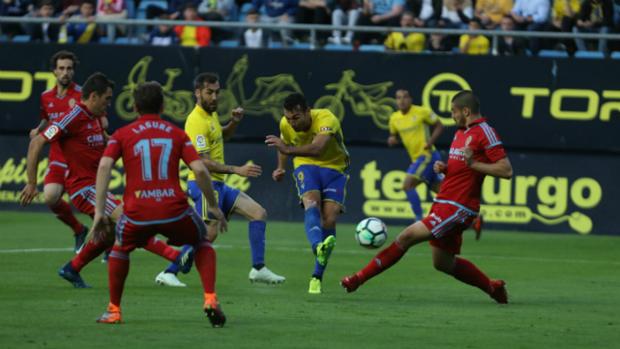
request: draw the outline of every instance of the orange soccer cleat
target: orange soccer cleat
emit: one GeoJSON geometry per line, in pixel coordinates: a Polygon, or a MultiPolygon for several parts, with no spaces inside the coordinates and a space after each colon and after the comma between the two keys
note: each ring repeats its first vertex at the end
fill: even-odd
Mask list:
{"type": "Polygon", "coordinates": [[[472,224],[472,228],[474,229],[475,233],[475,240],[479,240],[481,236],[482,231],[482,227],[484,223],[484,221],[482,215],[478,215],[474,220],[472,224]]]}
{"type": "Polygon", "coordinates": [[[121,308],[111,303],[109,303],[109,304],[106,311],[103,315],[96,320],[96,322],[100,323],[113,324],[118,324],[122,323],[121,314],[121,308]]]}
{"type": "Polygon", "coordinates": [[[203,308],[207,316],[213,327],[223,327],[226,321],[226,318],[221,308],[217,299],[217,295],[214,293],[204,293],[204,299],[205,299],[203,308]]]}
{"type": "Polygon", "coordinates": [[[505,287],[505,281],[501,280],[491,280],[491,284],[492,288],[493,289],[489,295],[492,298],[498,303],[501,304],[507,304],[508,302],[508,295],[507,291],[505,287]]]}

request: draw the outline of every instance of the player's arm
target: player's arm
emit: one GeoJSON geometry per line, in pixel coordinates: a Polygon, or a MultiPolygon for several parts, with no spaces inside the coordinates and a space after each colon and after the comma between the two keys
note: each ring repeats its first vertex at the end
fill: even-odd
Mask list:
{"type": "Polygon", "coordinates": [[[277,168],[273,171],[272,175],[272,179],[277,182],[281,181],[283,178],[286,172],[286,165],[288,158],[288,156],[279,152],[277,154],[277,168]]]}
{"type": "Polygon", "coordinates": [[[394,115],[392,115],[389,120],[389,135],[387,140],[387,144],[390,148],[399,144],[398,132],[395,121],[394,120],[394,115]]]}
{"type": "Polygon", "coordinates": [[[46,142],[45,138],[39,134],[30,140],[27,156],[27,170],[26,168],[27,176],[27,182],[20,195],[20,205],[25,206],[31,203],[38,193],[37,188],[37,176],[40,154],[46,142]]]}
{"type": "Polygon", "coordinates": [[[226,125],[222,127],[222,132],[224,140],[227,140],[231,138],[234,134],[237,128],[243,117],[244,113],[243,108],[239,107],[238,107],[232,110],[232,117],[229,123],[226,125]]]}
{"type": "Polygon", "coordinates": [[[238,166],[223,164],[218,162],[211,159],[208,152],[202,152],[200,156],[204,164],[208,170],[215,173],[232,174],[236,174],[245,177],[259,177],[262,173],[262,169],[259,165],[253,164],[246,164],[242,166],[238,166]]]}
{"type": "Polygon", "coordinates": [[[432,148],[432,147],[443,132],[445,128],[441,122],[440,120],[437,120],[433,126],[433,130],[429,139],[424,149],[428,149],[432,148]]]}
{"type": "Polygon", "coordinates": [[[502,158],[492,163],[485,163],[477,161],[473,158],[473,150],[470,148],[465,148],[464,155],[467,166],[476,171],[484,174],[506,179],[511,179],[513,174],[513,169],[508,157],[502,158]]]}
{"type": "Polygon", "coordinates": [[[316,157],[320,157],[326,149],[328,143],[332,136],[331,134],[326,133],[322,133],[315,136],[312,143],[299,146],[286,145],[282,139],[274,135],[267,135],[265,143],[270,147],[275,147],[281,153],[285,155],[293,156],[316,157]]]}
{"type": "Polygon", "coordinates": [[[195,160],[189,163],[190,168],[194,174],[196,179],[196,183],[201,190],[208,204],[208,211],[214,215],[219,224],[219,230],[223,232],[227,231],[227,224],[226,219],[218,204],[214,194],[212,182],[209,172],[201,160],[195,160]]]}

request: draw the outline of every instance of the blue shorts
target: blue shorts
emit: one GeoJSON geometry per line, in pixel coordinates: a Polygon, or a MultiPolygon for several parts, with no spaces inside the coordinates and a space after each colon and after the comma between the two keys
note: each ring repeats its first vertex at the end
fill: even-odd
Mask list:
{"type": "MultiPolygon", "coordinates": [[[[237,199],[240,193],[240,190],[231,187],[220,181],[213,181],[214,193],[218,202],[219,207],[228,219],[233,210],[237,199]]],[[[208,204],[196,182],[191,179],[188,183],[188,193],[194,203],[195,210],[199,213],[204,220],[214,219],[215,218],[208,214],[208,204]]]]}
{"type": "Polygon", "coordinates": [[[407,170],[407,174],[412,176],[424,182],[429,185],[431,185],[442,180],[443,179],[443,175],[438,174],[433,171],[433,166],[435,162],[441,160],[440,152],[436,151],[431,154],[430,160],[427,156],[423,155],[417,158],[416,161],[411,164],[407,170]]]}
{"type": "Polygon", "coordinates": [[[300,198],[306,193],[312,191],[320,191],[322,201],[333,201],[344,207],[346,192],[346,184],[349,176],[333,169],[326,168],[312,165],[301,165],[295,169],[294,176],[298,192],[300,198]]]}

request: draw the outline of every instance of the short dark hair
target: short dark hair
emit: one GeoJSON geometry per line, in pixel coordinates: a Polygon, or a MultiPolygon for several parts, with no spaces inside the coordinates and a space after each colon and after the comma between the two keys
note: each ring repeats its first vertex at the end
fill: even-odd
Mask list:
{"type": "Polygon", "coordinates": [[[139,84],[133,92],[135,107],[139,114],[157,114],[161,112],[164,101],[163,91],[161,85],[155,81],[150,81],[139,84]]]}
{"type": "Polygon", "coordinates": [[[49,6],[54,7],[54,2],[51,0],[42,0],[38,2],[38,7],[39,9],[45,6],[49,6]]]}
{"type": "Polygon", "coordinates": [[[459,108],[463,108],[465,107],[469,108],[472,114],[478,114],[480,111],[480,103],[478,97],[475,96],[472,91],[468,90],[464,90],[457,93],[452,99],[452,103],[459,108]]]}
{"type": "Polygon", "coordinates": [[[79,61],[76,55],[72,52],[66,50],[62,50],[57,52],[51,57],[50,62],[50,66],[52,70],[56,69],[58,60],[68,59],[72,60],[73,64],[73,68],[75,68],[79,63],[79,61]]]}
{"type": "Polygon", "coordinates": [[[215,83],[219,81],[219,77],[218,74],[210,72],[206,72],[200,74],[195,77],[194,82],[194,90],[198,90],[203,88],[205,83],[215,83]]]}
{"type": "Polygon", "coordinates": [[[308,108],[306,100],[303,94],[299,93],[293,93],[291,94],[285,98],[283,105],[284,109],[287,110],[291,111],[299,107],[301,110],[305,110],[308,108]]]}
{"type": "Polygon", "coordinates": [[[103,73],[97,72],[87,78],[85,82],[82,87],[82,99],[87,100],[93,92],[98,95],[102,95],[106,92],[108,88],[114,88],[115,84],[112,80],[108,79],[103,73]]]}

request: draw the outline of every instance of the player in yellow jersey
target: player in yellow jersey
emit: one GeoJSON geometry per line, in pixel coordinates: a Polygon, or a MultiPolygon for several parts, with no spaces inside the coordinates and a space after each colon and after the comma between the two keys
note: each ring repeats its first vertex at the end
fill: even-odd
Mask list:
{"type": "MultiPolygon", "coordinates": [[[[252,164],[236,166],[226,164],[224,158],[224,141],[232,136],[243,117],[243,108],[236,108],[232,113],[232,120],[222,128],[217,114],[218,96],[221,89],[218,76],[213,73],[201,73],[194,79],[194,90],[197,103],[195,107],[186,119],[185,131],[210,172],[213,180],[213,185],[220,209],[229,217],[233,213],[239,214],[249,220],[249,236],[252,259],[252,267],[249,274],[250,281],[277,284],[284,282],[286,277],[275,274],[265,266],[264,258],[265,252],[265,237],[267,212],[264,208],[245,193],[224,183],[226,174],[235,174],[245,177],[259,177],[263,171],[260,166],[252,164]]],[[[216,221],[209,217],[207,211],[207,203],[195,180],[194,174],[190,172],[188,179],[188,192],[193,201],[198,212],[209,225],[210,234],[213,239],[217,236],[216,221]]],[[[174,269],[167,272],[175,272],[174,269]]]]}
{"type": "Polygon", "coordinates": [[[304,96],[297,92],[288,96],[284,102],[284,115],[280,123],[280,137],[272,135],[267,136],[265,144],[278,150],[278,167],[273,172],[272,176],[275,181],[281,181],[285,174],[287,158],[293,156],[294,176],[301,201],[305,210],[305,230],[313,252],[316,256],[314,273],[312,275],[309,286],[309,293],[318,294],[322,293],[321,283],[322,277],[332,251],[335,245],[336,221],[339,215],[344,211],[345,189],[348,178],[349,155],[343,141],[343,134],[339,120],[328,109],[310,109],[307,105],[304,96]]]}
{"type": "MultiPolygon", "coordinates": [[[[411,163],[407,171],[407,175],[403,184],[403,188],[417,220],[424,218],[419,196],[415,188],[421,183],[426,183],[431,190],[438,192],[443,175],[433,172],[433,166],[436,161],[440,161],[441,157],[434,144],[445,128],[439,119],[429,108],[413,105],[410,93],[403,88],[396,91],[396,99],[398,110],[391,115],[389,122],[389,129],[390,135],[387,141],[388,145],[392,147],[402,143],[411,158],[411,163]]],[[[473,225],[478,239],[480,233],[482,221],[478,218],[473,225]]]]}

